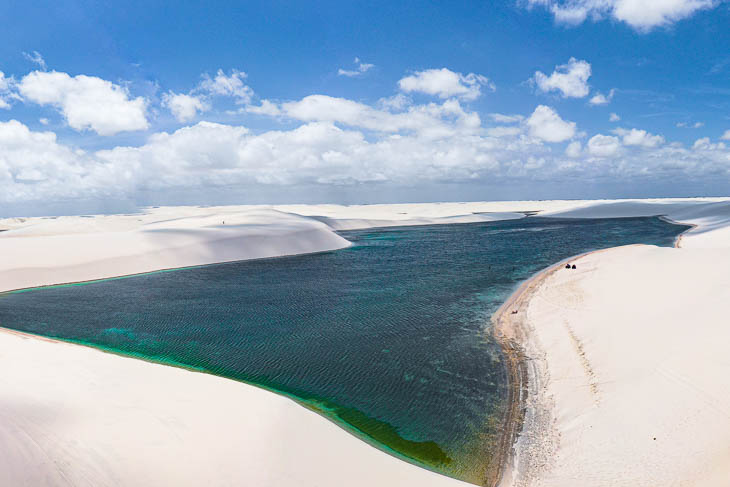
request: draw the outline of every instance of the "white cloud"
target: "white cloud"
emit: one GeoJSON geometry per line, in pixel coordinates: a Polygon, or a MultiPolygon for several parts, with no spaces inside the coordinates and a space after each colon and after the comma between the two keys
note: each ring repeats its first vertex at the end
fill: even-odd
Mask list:
{"type": "Polygon", "coordinates": [[[0,195],[0,201],[9,202],[86,195],[90,196],[105,184],[122,189],[122,179],[104,179],[100,174],[105,169],[89,163],[86,154],[58,143],[53,132],[35,132],[16,120],[0,123],[0,184],[4,188],[0,195]],[[87,176],[95,170],[99,170],[99,177],[92,181],[87,176]]]}
{"type": "Polygon", "coordinates": [[[621,120],[621,117],[615,113],[611,113],[609,116],[609,121],[612,122],[617,122],[621,120]]]}
{"type": "Polygon", "coordinates": [[[15,83],[14,77],[5,77],[4,73],[0,70],[0,109],[10,109],[10,104],[9,100],[13,98],[13,94],[11,90],[15,83]]]}
{"type": "Polygon", "coordinates": [[[206,73],[202,74],[200,83],[186,94],[169,92],[163,96],[163,105],[168,108],[179,122],[188,122],[195,118],[198,112],[210,111],[212,98],[216,96],[232,97],[237,105],[246,105],[241,111],[256,113],[263,113],[270,108],[271,103],[267,102],[258,107],[250,105],[254,96],[254,90],[244,83],[247,73],[232,69],[229,76],[223,70],[219,69],[214,78],[206,73]]]}
{"type": "MultiPolygon", "coordinates": [[[[693,145],[693,149],[705,155],[708,152],[713,152],[715,153],[720,152],[724,152],[727,148],[724,142],[712,143],[709,137],[697,139],[693,145]]],[[[730,160],[730,153],[726,153],[725,156],[726,162],[730,160]]]]}
{"type": "Polygon", "coordinates": [[[273,116],[277,116],[281,114],[280,110],[276,104],[268,100],[262,100],[261,105],[257,106],[250,105],[246,107],[246,111],[250,113],[261,115],[273,116]]]}
{"type": "Polygon", "coordinates": [[[715,184],[730,177],[730,151],[724,142],[703,138],[687,149],[680,142],[665,143],[662,136],[635,129],[620,129],[612,135],[596,135],[582,143],[575,123],[563,120],[552,108],[540,104],[531,114],[489,115],[484,125],[478,115],[453,98],[436,103],[414,104],[410,102],[394,107],[320,95],[313,95],[284,103],[263,100],[259,106],[248,105],[240,109],[285,119],[287,129],[254,132],[243,126],[203,122],[168,133],[155,133],[140,145],[90,152],[59,142],[51,131],[33,131],[18,121],[0,122],[0,203],[83,198],[134,197],[137,193],[153,194],[162,204],[169,193],[194,190],[199,194],[229,194],[243,198],[250,191],[268,195],[273,203],[280,194],[296,194],[296,188],[346,185],[350,194],[370,194],[374,183],[415,188],[439,184],[507,185],[517,180],[529,187],[543,186],[549,182],[576,181],[622,186],[642,181],[675,181],[715,184]],[[544,142],[569,142],[564,149],[544,142]]]}
{"type": "Polygon", "coordinates": [[[558,65],[550,76],[548,76],[538,70],[532,79],[541,92],[559,91],[564,98],[582,98],[588,95],[590,91],[587,81],[591,75],[591,66],[587,61],[570,58],[567,64],[562,65],[558,65]]]}
{"type": "Polygon", "coordinates": [[[726,140],[730,140],[730,130],[728,130],[724,132],[724,133],[721,137],[721,139],[726,140]]]}
{"type": "Polygon", "coordinates": [[[493,84],[484,76],[472,73],[465,75],[451,71],[445,67],[440,69],[430,69],[417,72],[412,75],[402,78],[398,83],[401,90],[405,92],[418,92],[439,97],[443,99],[453,97],[459,97],[465,100],[473,100],[481,96],[481,87],[483,86],[492,91],[496,90],[493,84]]]}
{"type": "Polygon", "coordinates": [[[219,69],[213,79],[207,74],[203,74],[203,79],[198,87],[198,91],[206,92],[211,95],[228,96],[233,97],[238,104],[250,104],[254,94],[253,90],[243,82],[248,75],[244,72],[233,69],[230,75],[226,75],[222,69],[219,69]]]}
{"type": "Polygon", "coordinates": [[[338,71],[338,75],[343,76],[352,77],[356,77],[361,76],[374,67],[374,64],[364,63],[358,58],[356,57],[353,63],[356,65],[356,69],[352,70],[348,70],[341,68],[338,71]]]}
{"type": "Polygon", "coordinates": [[[581,156],[582,148],[581,143],[577,141],[573,141],[566,147],[565,154],[569,157],[573,158],[577,158],[581,156]]]}
{"type": "Polygon", "coordinates": [[[42,105],[50,105],[58,109],[71,127],[77,130],[91,129],[101,135],[113,135],[119,132],[147,129],[148,124],[145,114],[146,100],[141,97],[130,99],[127,89],[97,77],[82,75],[72,77],[66,73],[53,71],[49,72],[33,71],[22,78],[18,85],[18,90],[23,99],[42,105]]]}
{"type": "Polygon", "coordinates": [[[612,15],[617,19],[623,21],[640,30],[648,30],[654,27],[670,24],[688,17],[697,11],[714,7],[718,2],[711,0],[654,0],[650,2],[639,0],[617,0],[613,7],[612,15]]]}
{"type": "Polygon", "coordinates": [[[508,115],[497,113],[492,113],[488,116],[496,122],[501,123],[516,123],[524,120],[524,116],[520,115],[508,115]]]}
{"type": "Polygon", "coordinates": [[[395,113],[377,109],[355,101],[323,95],[311,95],[297,101],[283,103],[280,108],[282,114],[294,119],[306,122],[332,122],[376,132],[391,133],[405,132],[410,133],[417,133],[425,137],[435,138],[452,136],[458,132],[465,134],[475,132],[480,126],[481,122],[477,113],[465,111],[457,100],[447,100],[440,104],[433,103],[408,107],[407,111],[395,113]]]}
{"type": "Polygon", "coordinates": [[[612,131],[613,133],[622,137],[622,143],[627,146],[636,146],[652,148],[662,144],[666,141],[663,136],[651,134],[644,130],[634,129],[626,130],[628,129],[617,128],[612,131]]]}
{"type": "Polygon", "coordinates": [[[44,71],[47,69],[47,66],[44,59],[38,51],[32,51],[32,53],[22,52],[25,59],[37,65],[44,71]]]}
{"type": "Polygon", "coordinates": [[[577,125],[573,122],[564,121],[552,108],[540,104],[526,121],[531,136],[535,137],[548,142],[562,142],[572,138],[575,134],[577,125]]]}
{"type": "Polygon", "coordinates": [[[49,123],[49,122],[48,118],[43,117],[39,119],[39,122],[43,125],[48,125],[49,123]]]}
{"type": "Polygon", "coordinates": [[[590,155],[598,157],[612,157],[618,154],[620,150],[620,143],[617,137],[598,134],[589,139],[587,146],[590,155]]]}
{"type": "Polygon", "coordinates": [[[521,134],[523,131],[522,127],[516,126],[497,126],[486,129],[486,133],[490,136],[495,137],[516,136],[521,134]]]}
{"type": "Polygon", "coordinates": [[[595,93],[593,97],[589,100],[589,104],[594,106],[599,105],[605,105],[610,103],[615,93],[615,89],[610,89],[608,96],[605,95],[599,92],[595,93]]]}
{"type": "Polygon", "coordinates": [[[700,128],[704,126],[704,122],[695,122],[694,124],[685,122],[679,122],[675,125],[679,128],[693,128],[695,129],[700,128]]]}
{"type": "Polygon", "coordinates": [[[722,2],[715,0],[561,0],[528,0],[527,5],[532,6],[541,6],[549,9],[554,16],[556,22],[571,25],[577,25],[589,18],[596,21],[609,17],[626,23],[638,31],[646,32],[656,27],[669,25],[686,18],[701,10],[713,8],[722,2]]]}
{"type": "Polygon", "coordinates": [[[201,98],[193,95],[178,94],[171,91],[163,95],[163,105],[169,108],[172,113],[179,122],[188,122],[195,118],[198,112],[204,112],[210,108],[209,104],[201,98]]]}
{"type": "Polygon", "coordinates": [[[378,100],[378,105],[382,108],[389,111],[398,111],[402,110],[411,104],[410,98],[400,93],[399,93],[390,97],[385,97],[378,100]]]}
{"type": "Polygon", "coordinates": [[[562,7],[556,4],[553,4],[550,9],[554,16],[556,22],[569,25],[578,25],[584,22],[588,14],[588,9],[580,6],[566,7],[562,7]]]}

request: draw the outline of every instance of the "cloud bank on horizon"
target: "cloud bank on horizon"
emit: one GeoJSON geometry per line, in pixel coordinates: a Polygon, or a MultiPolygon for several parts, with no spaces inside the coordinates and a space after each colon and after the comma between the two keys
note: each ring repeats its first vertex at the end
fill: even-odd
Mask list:
{"type": "MultiPolygon", "coordinates": [[[[167,191],[225,191],[245,201],[248,190],[267,191],[273,203],[295,188],[337,188],[357,195],[379,186],[429,188],[438,185],[543,187],[558,182],[593,185],[608,181],[615,186],[650,187],[658,181],[679,188],[684,181],[712,184],[730,180],[730,129],[711,136],[699,133],[690,143],[677,142],[636,123],[649,120],[634,116],[628,124],[614,111],[601,113],[602,130],[563,114],[562,103],[578,103],[572,113],[591,118],[602,107],[612,107],[626,88],[618,88],[602,80],[586,56],[571,56],[551,66],[540,65],[524,69],[520,86],[530,87],[533,106],[505,113],[487,110],[492,100],[516,87],[498,85],[492,72],[465,72],[442,66],[402,70],[400,78],[391,81],[389,91],[372,100],[314,92],[301,96],[276,98],[258,95],[256,75],[230,68],[202,74],[186,88],[162,86],[158,81],[147,94],[129,81],[56,71],[37,50],[22,55],[37,68],[26,73],[0,74],[0,186],[0,205],[80,199],[131,198],[140,192],[157,195],[155,202],[165,204],[167,191]],[[33,120],[22,118],[30,113],[43,116],[33,120]]],[[[558,23],[575,25],[610,18],[627,24],[641,35],[691,17],[694,12],[716,8],[719,2],[699,0],[661,0],[643,8],[634,0],[528,0],[528,9],[546,8],[558,23]]],[[[367,83],[376,65],[356,57],[353,66],[335,70],[343,82],[367,83]]],[[[673,123],[677,129],[706,129],[703,121],[673,123]]]]}

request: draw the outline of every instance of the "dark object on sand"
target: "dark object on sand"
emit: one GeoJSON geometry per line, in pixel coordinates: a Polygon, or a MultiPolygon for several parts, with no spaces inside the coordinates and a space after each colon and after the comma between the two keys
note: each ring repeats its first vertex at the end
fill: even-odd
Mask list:
{"type": "Polygon", "coordinates": [[[568,269],[572,268],[571,267],[571,266],[570,264],[566,264],[565,268],[568,269]]]}
{"type": "Polygon", "coordinates": [[[517,310],[513,310],[511,314],[517,314],[518,311],[517,310]]]}
{"type": "Polygon", "coordinates": [[[572,269],[576,269],[576,265],[572,265],[572,269]]]}

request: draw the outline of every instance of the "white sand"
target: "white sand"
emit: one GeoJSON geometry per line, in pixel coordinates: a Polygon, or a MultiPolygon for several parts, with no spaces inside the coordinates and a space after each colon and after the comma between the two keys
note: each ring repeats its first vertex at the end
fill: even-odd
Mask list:
{"type": "Polygon", "coordinates": [[[221,262],[323,251],[346,247],[350,244],[322,223],[311,219],[267,209],[256,209],[227,213],[209,211],[205,213],[183,209],[173,215],[157,212],[133,216],[62,217],[51,220],[35,219],[11,230],[0,233],[0,255],[4,255],[0,268],[0,291],[42,285],[81,281],[172,268],[221,262]]]}
{"type": "MultiPolygon", "coordinates": [[[[577,270],[557,268],[538,279],[534,288],[528,289],[517,319],[530,367],[530,393],[524,431],[517,444],[516,471],[503,485],[556,486],[730,486],[730,320],[730,204],[712,203],[688,208],[680,205],[666,213],[672,218],[700,225],[682,238],[682,248],[674,249],[645,246],[629,246],[593,253],[573,261],[577,270]]],[[[619,206],[625,214],[647,214],[650,205],[599,206],[572,212],[565,216],[615,215],[619,206]]]]}
{"type": "MultiPolygon", "coordinates": [[[[111,355],[97,350],[2,332],[0,342],[0,485],[245,485],[258,486],[457,485],[457,481],[414,467],[370,446],[316,414],[283,397],[247,385],[210,376],[111,355]]],[[[394,225],[467,222],[516,217],[520,211],[569,212],[596,203],[581,201],[545,201],[352,206],[326,205],[154,208],[135,215],[15,219],[0,220],[0,268],[0,290],[99,278],[181,266],[337,249],[349,244],[332,230],[394,225]]],[[[729,363],[713,355],[728,339],[717,323],[725,267],[707,263],[723,261],[729,238],[721,242],[715,235],[728,235],[726,206],[705,200],[623,202],[621,212],[616,208],[601,216],[624,216],[630,206],[635,214],[663,214],[702,225],[684,240],[687,247],[720,248],[709,255],[707,250],[639,248],[656,258],[629,255],[632,286],[625,286],[625,272],[600,279],[606,296],[618,289],[659,290],[644,300],[635,299],[617,309],[613,299],[593,303],[600,316],[609,316],[605,309],[630,310],[635,300],[659,314],[667,303],[701,320],[667,326],[684,338],[660,343],[655,337],[666,324],[640,319],[632,329],[653,325],[636,336],[636,348],[653,348],[661,358],[695,362],[706,353],[712,365],[697,362],[680,371],[700,393],[687,395],[695,410],[662,396],[669,386],[646,399],[643,390],[625,393],[632,405],[648,403],[675,419],[673,411],[682,411],[681,421],[702,428],[673,446],[697,462],[673,461],[683,469],[704,468],[700,462],[727,462],[727,453],[712,449],[715,436],[704,425],[709,421],[721,423],[703,411],[727,407],[728,388],[718,371],[729,363]],[[686,438],[703,440],[696,449],[686,438]],[[705,382],[695,380],[698,373],[708,374],[705,382]],[[662,272],[672,279],[655,279],[662,272]],[[709,265],[718,272],[702,270],[709,265]]],[[[590,435],[585,430],[576,439],[569,436],[588,412],[578,396],[564,395],[567,407],[555,398],[555,427],[566,440],[555,444],[559,453],[545,485],[567,475],[584,475],[605,458],[598,471],[614,479],[606,485],[617,485],[618,460],[615,441],[595,455],[568,449],[590,435]]],[[[629,353],[611,351],[592,370],[614,377],[617,385],[633,382],[601,367],[629,353]]],[[[658,439],[648,446],[636,442],[635,455],[648,460],[669,432],[656,427],[658,439]]],[[[587,321],[574,327],[577,338],[601,325],[587,321]]],[[[582,262],[579,271],[569,275],[582,285],[591,282],[582,262]]],[[[613,410],[608,387],[601,385],[601,408],[613,410]]],[[[604,430],[640,431],[634,424],[604,430]]],[[[671,374],[684,363],[666,362],[671,374]]],[[[545,358],[546,367],[562,368],[558,353],[555,366],[545,358]]],[[[638,377],[646,362],[636,363],[638,377]]],[[[566,377],[581,377],[579,368],[566,377]]],[[[592,485],[582,480],[572,485],[592,485]]]]}
{"type": "Polygon", "coordinates": [[[416,485],[421,486],[468,485],[401,461],[368,445],[322,417],[281,396],[226,379],[108,354],[85,347],[2,332],[0,336],[0,473],[0,485],[9,487],[68,486],[342,486],[416,485]]]}

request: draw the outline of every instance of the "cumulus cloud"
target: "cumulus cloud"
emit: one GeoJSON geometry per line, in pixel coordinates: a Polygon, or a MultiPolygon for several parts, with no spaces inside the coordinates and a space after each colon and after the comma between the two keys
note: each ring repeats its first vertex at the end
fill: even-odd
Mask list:
{"type": "Polygon", "coordinates": [[[622,139],[622,143],[627,146],[636,146],[652,148],[662,144],[666,141],[663,136],[650,134],[647,131],[633,128],[629,130],[621,128],[617,128],[612,131],[614,134],[619,135],[622,139]]]}
{"type": "Polygon", "coordinates": [[[418,92],[443,98],[457,97],[467,100],[473,100],[481,96],[481,86],[494,92],[495,86],[484,76],[472,73],[464,75],[445,68],[431,69],[417,72],[412,75],[402,78],[398,83],[400,89],[405,92],[418,92]]]}
{"type": "Polygon", "coordinates": [[[728,130],[724,132],[724,133],[721,137],[721,139],[726,140],[730,140],[730,130],[728,130]]]}
{"type": "Polygon", "coordinates": [[[203,79],[198,87],[198,91],[206,92],[212,95],[227,96],[233,97],[238,104],[249,104],[253,98],[254,92],[244,81],[247,77],[247,73],[233,69],[229,76],[221,69],[219,69],[214,77],[210,77],[208,74],[204,74],[203,79]]]}
{"type": "Polygon", "coordinates": [[[422,187],[440,183],[494,185],[507,184],[516,180],[529,184],[570,180],[619,184],[650,178],[707,182],[730,177],[730,151],[723,142],[702,138],[686,149],[681,143],[666,143],[662,136],[637,129],[619,129],[611,135],[596,134],[584,143],[575,123],[563,120],[553,108],[541,104],[528,114],[488,114],[484,125],[480,116],[454,97],[416,105],[410,100],[389,104],[380,101],[372,104],[322,95],[311,95],[298,100],[279,102],[264,100],[258,106],[247,105],[241,109],[286,121],[285,129],[255,132],[244,126],[202,122],[173,131],[152,134],[141,144],[88,152],[57,140],[53,131],[34,131],[18,121],[0,122],[0,203],[80,198],[133,197],[136,193],[154,194],[162,204],[168,192],[195,189],[211,195],[229,191],[241,198],[250,190],[267,191],[273,203],[277,195],[299,188],[347,186],[347,192],[367,192],[378,185],[422,187]],[[564,150],[549,143],[568,142],[564,150]]]}
{"type": "Polygon", "coordinates": [[[361,76],[367,72],[375,66],[374,64],[364,63],[357,57],[354,60],[354,64],[356,65],[356,69],[352,70],[343,69],[343,68],[338,69],[338,75],[342,76],[351,77],[356,77],[361,76]]]}
{"type": "Polygon", "coordinates": [[[411,99],[407,96],[406,96],[401,93],[392,96],[379,99],[378,104],[381,108],[391,111],[398,111],[402,110],[411,104],[411,99]]]}
{"type": "Polygon", "coordinates": [[[192,95],[175,93],[171,91],[163,95],[163,105],[169,108],[172,113],[179,122],[187,122],[193,120],[196,116],[198,112],[204,112],[210,108],[207,102],[200,97],[192,95]]]}
{"type": "Polygon", "coordinates": [[[81,151],[59,144],[53,132],[35,132],[16,120],[5,122],[0,122],[0,184],[4,188],[0,195],[0,201],[9,202],[78,196],[82,194],[92,195],[106,184],[121,190],[123,186],[123,179],[104,178],[105,168],[95,164],[90,164],[86,154],[81,151]],[[96,177],[90,178],[91,172],[97,172],[96,177]]]}
{"type": "Polygon", "coordinates": [[[618,138],[613,136],[609,136],[598,134],[589,139],[587,146],[588,151],[590,155],[603,158],[616,156],[619,153],[621,146],[618,138]]]}
{"type": "Polygon", "coordinates": [[[609,121],[612,122],[617,122],[621,120],[621,117],[615,113],[611,113],[609,116],[609,121]]]}
{"type": "MultiPolygon", "coordinates": [[[[703,137],[695,141],[692,148],[703,153],[714,152],[724,152],[727,148],[724,142],[720,142],[716,143],[712,143],[709,137],[703,137]]],[[[726,160],[730,161],[730,154],[726,154],[726,160]]]]}
{"type": "Polygon", "coordinates": [[[247,73],[233,69],[228,75],[220,68],[213,78],[207,73],[201,74],[202,80],[186,94],[169,92],[163,96],[163,106],[168,108],[179,122],[188,122],[194,119],[197,114],[210,110],[213,96],[232,97],[237,105],[246,105],[242,110],[254,113],[264,113],[270,106],[265,104],[258,107],[250,105],[254,96],[253,88],[245,84],[247,73]]]}
{"type": "Polygon", "coordinates": [[[591,66],[587,61],[570,58],[567,64],[558,65],[550,76],[538,71],[534,75],[532,80],[540,91],[545,93],[553,91],[559,91],[564,98],[582,98],[588,95],[590,90],[587,82],[591,75],[591,66]]]}
{"type": "Polygon", "coordinates": [[[481,120],[477,113],[465,111],[457,99],[446,100],[441,104],[432,103],[424,105],[409,106],[405,111],[394,113],[388,110],[380,110],[365,104],[346,99],[320,95],[310,95],[301,100],[283,103],[280,108],[280,112],[287,117],[305,122],[330,122],[382,133],[417,133],[422,136],[433,138],[452,136],[457,133],[467,134],[476,132],[480,128],[481,120]]]}
{"type": "Polygon", "coordinates": [[[582,147],[581,143],[577,141],[572,141],[566,148],[565,153],[568,157],[575,158],[580,157],[582,151],[582,147]]]}
{"type": "Polygon", "coordinates": [[[701,10],[713,8],[719,4],[719,0],[656,0],[652,1],[640,0],[527,0],[528,7],[539,6],[549,9],[558,23],[570,25],[577,25],[589,18],[596,21],[608,18],[624,22],[640,32],[647,32],[656,27],[669,25],[686,18],[701,10]]]}
{"type": "Polygon", "coordinates": [[[576,130],[576,124],[562,119],[552,108],[540,104],[526,121],[530,135],[547,142],[562,142],[572,138],[575,134],[576,130]]]}
{"type": "Polygon", "coordinates": [[[599,92],[595,93],[593,97],[590,98],[589,103],[591,105],[605,105],[610,103],[615,93],[615,89],[611,89],[608,95],[605,95],[599,92]]]}
{"type": "Polygon", "coordinates": [[[126,88],[97,77],[83,75],[71,76],[66,73],[53,71],[49,72],[33,71],[22,78],[18,84],[18,90],[23,99],[42,105],[50,105],[57,109],[63,116],[71,127],[79,131],[89,129],[106,136],[121,132],[148,129],[148,124],[145,113],[146,101],[143,97],[131,98],[126,88]]]}
{"type": "Polygon", "coordinates": [[[279,107],[274,103],[269,100],[262,100],[260,105],[256,106],[252,105],[247,106],[246,109],[247,112],[259,115],[276,116],[281,114],[279,107]]]}

